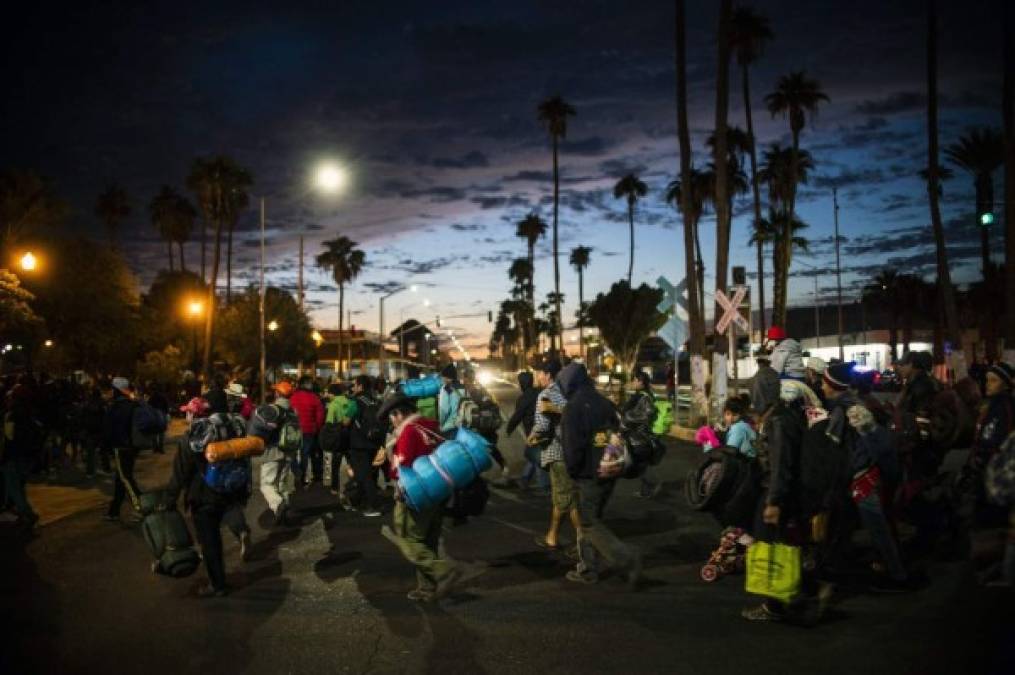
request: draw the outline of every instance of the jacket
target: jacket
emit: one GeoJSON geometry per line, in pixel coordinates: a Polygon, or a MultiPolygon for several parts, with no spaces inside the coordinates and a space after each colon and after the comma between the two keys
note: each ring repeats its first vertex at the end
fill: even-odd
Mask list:
{"type": "Polygon", "coordinates": [[[395,430],[396,440],[392,453],[392,459],[388,472],[389,478],[394,480],[398,478],[398,467],[403,465],[411,466],[417,457],[431,454],[438,446],[442,440],[438,432],[437,423],[414,413],[395,430]]]}
{"type": "Polygon", "coordinates": [[[290,405],[299,418],[301,430],[304,434],[315,435],[319,432],[325,421],[325,413],[323,404],[318,396],[310,390],[304,389],[297,389],[290,398],[290,405]]]}
{"type": "Polygon", "coordinates": [[[463,397],[464,391],[458,383],[452,383],[454,384],[442,386],[438,396],[438,421],[439,429],[442,433],[453,431],[457,426],[457,419],[459,407],[463,397]]]}
{"type": "Polygon", "coordinates": [[[985,463],[998,451],[1015,426],[1015,405],[1010,394],[1003,393],[988,398],[977,424],[973,448],[976,462],[985,463]]]}
{"type": "Polygon", "coordinates": [[[536,402],[540,391],[534,387],[532,374],[527,372],[521,372],[518,377],[519,384],[521,388],[521,394],[517,400],[514,412],[508,421],[506,429],[507,435],[511,435],[520,424],[527,438],[535,423],[536,402]]]}
{"type": "Polygon", "coordinates": [[[772,351],[771,358],[771,366],[780,377],[788,377],[798,379],[803,379],[806,373],[803,359],[802,348],[799,342],[790,337],[779,342],[772,351]]]}
{"type": "Polygon", "coordinates": [[[563,369],[558,377],[558,384],[567,402],[561,420],[561,440],[565,464],[569,475],[576,479],[596,479],[602,455],[602,448],[595,447],[594,442],[597,432],[619,428],[619,417],[616,407],[596,390],[583,364],[573,363],[563,369]]]}
{"type": "Polygon", "coordinates": [[[368,407],[378,408],[379,404],[372,392],[365,392],[352,399],[350,409],[352,415],[349,430],[349,448],[357,450],[367,450],[375,453],[383,444],[383,438],[381,443],[369,440],[366,432],[371,423],[380,426],[383,430],[386,420],[374,420],[365,423],[363,417],[368,407]]]}
{"type": "Polygon", "coordinates": [[[771,366],[760,365],[757,372],[751,381],[751,397],[752,407],[755,412],[762,414],[779,400],[779,376],[771,366]]]}
{"type": "Polygon", "coordinates": [[[739,419],[731,425],[726,434],[725,441],[725,445],[737,449],[739,453],[752,458],[756,457],[756,452],[755,441],[757,440],[758,434],[745,419],[739,419]]]}
{"type": "Polygon", "coordinates": [[[758,456],[762,471],[762,484],[764,488],[765,504],[779,506],[781,510],[791,513],[796,509],[799,485],[799,456],[801,451],[803,435],[807,425],[804,412],[799,405],[779,402],[762,421],[758,445],[758,456]]]}
{"type": "Polygon", "coordinates": [[[114,398],[106,410],[103,422],[103,446],[108,449],[122,449],[131,447],[132,417],[136,402],[115,389],[114,398]]]}
{"type": "Polygon", "coordinates": [[[930,419],[933,402],[938,390],[937,382],[927,373],[921,370],[915,370],[913,376],[905,384],[899,398],[898,406],[901,412],[930,419]]]}
{"type": "Polygon", "coordinates": [[[563,461],[563,454],[561,449],[559,424],[561,416],[566,404],[566,400],[561,392],[557,383],[553,383],[538,393],[536,404],[533,427],[529,436],[528,444],[542,448],[540,455],[540,466],[545,468],[554,462],[563,461]]]}
{"type": "Polygon", "coordinates": [[[356,411],[356,405],[352,399],[343,394],[334,397],[327,406],[326,423],[344,423],[350,421],[356,411]]]}
{"type": "Polygon", "coordinates": [[[628,433],[629,440],[636,445],[647,445],[653,441],[652,425],[656,415],[655,400],[654,395],[649,391],[642,390],[635,392],[629,397],[624,406],[621,414],[624,428],[628,433]]]}

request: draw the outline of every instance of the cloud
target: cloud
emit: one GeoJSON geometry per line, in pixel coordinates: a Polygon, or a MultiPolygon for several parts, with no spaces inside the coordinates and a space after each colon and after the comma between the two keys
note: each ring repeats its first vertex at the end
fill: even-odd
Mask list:
{"type": "Polygon", "coordinates": [[[453,230],[462,232],[469,231],[479,231],[484,229],[483,225],[476,223],[467,224],[459,223],[454,223],[449,226],[453,230]]]}
{"type": "Polygon", "coordinates": [[[888,115],[925,109],[926,103],[925,93],[913,91],[902,91],[877,99],[866,99],[855,106],[855,111],[867,115],[888,115]]]}
{"type": "Polygon", "coordinates": [[[552,180],[552,172],[548,171],[528,170],[521,170],[516,173],[504,177],[502,180],[506,182],[525,181],[537,182],[544,183],[552,180]]]}
{"type": "Polygon", "coordinates": [[[846,169],[835,176],[821,175],[815,177],[812,182],[812,185],[817,188],[829,189],[833,187],[843,188],[851,186],[876,183],[880,183],[884,181],[884,175],[881,169],[877,168],[863,168],[859,169],[846,169]]]}
{"type": "Polygon", "coordinates": [[[366,282],[362,284],[365,289],[377,294],[387,294],[401,289],[405,287],[404,283],[397,281],[386,281],[382,282],[366,282]]]}
{"type": "Polygon", "coordinates": [[[618,179],[630,173],[637,175],[644,174],[649,168],[642,163],[615,159],[610,159],[599,163],[599,170],[605,175],[609,177],[618,179]]]}
{"type": "Polygon", "coordinates": [[[593,136],[577,140],[569,140],[565,139],[561,145],[561,150],[562,154],[567,154],[583,156],[599,156],[606,153],[610,145],[608,141],[602,137],[598,136],[593,136]]]}
{"type": "Polygon", "coordinates": [[[437,158],[424,163],[435,168],[462,169],[489,167],[489,162],[487,156],[479,151],[473,150],[459,158],[437,158]]]}
{"type": "Polygon", "coordinates": [[[530,205],[529,199],[518,194],[509,196],[480,196],[471,198],[470,201],[485,210],[508,207],[519,207],[528,208],[530,205]]]}
{"type": "Polygon", "coordinates": [[[466,193],[464,189],[448,186],[434,186],[436,187],[418,188],[408,188],[404,189],[399,193],[401,197],[408,199],[423,197],[428,199],[432,202],[448,202],[464,200],[466,197],[466,193]]]}

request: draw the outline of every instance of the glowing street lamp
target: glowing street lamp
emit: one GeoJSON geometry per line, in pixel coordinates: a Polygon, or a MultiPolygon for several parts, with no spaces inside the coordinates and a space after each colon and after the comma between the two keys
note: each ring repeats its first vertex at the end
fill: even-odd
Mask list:
{"type": "Polygon", "coordinates": [[[44,341],[44,346],[48,348],[49,348],[53,347],[54,343],[52,339],[48,339],[44,341]]]}
{"type": "Polygon", "coordinates": [[[36,256],[30,251],[24,254],[20,259],[19,263],[22,270],[30,272],[36,270],[38,263],[36,256]]]}
{"type": "Polygon", "coordinates": [[[279,323],[275,320],[273,320],[269,322],[267,326],[268,330],[273,332],[278,330],[279,326],[279,323]]]}
{"type": "Polygon", "coordinates": [[[203,302],[199,300],[191,300],[188,304],[188,312],[190,316],[195,318],[200,316],[203,311],[203,302]]]}

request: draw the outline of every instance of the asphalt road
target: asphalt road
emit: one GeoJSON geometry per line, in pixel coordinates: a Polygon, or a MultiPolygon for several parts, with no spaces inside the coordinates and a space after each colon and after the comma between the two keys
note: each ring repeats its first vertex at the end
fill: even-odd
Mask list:
{"type": "MultiPolygon", "coordinates": [[[[645,555],[645,581],[637,592],[628,592],[620,580],[607,578],[593,588],[564,581],[567,560],[535,549],[532,537],[546,527],[549,499],[512,490],[495,490],[486,515],[445,533],[448,553],[485,571],[441,604],[418,606],[404,596],[414,584],[412,568],[378,532],[383,521],[336,510],[331,496],[323,488],[297,495],[298,524],[284,529],[272,529],[259,492],[250,500],[246,516],[254,529],[255,559],[242,564],[235,540],[224,531],[229,580],[236,590],[226,599],[198,600],[193,594],[204,573],[180,581],[148,574],[149,556],[137,525],[103,523],[95,505],[46,525],[25,545],[0,531],[0,607],[6,620],[0,657],[1,673],[438,673],[751,673],[1015,673],[1013,596],[975,586],[967,563],[932,563],[927,588],[901,596],[872,596],[844,584],[826,621],[812,629],[745,622],[739,609],[757,601],[743,592],[743,577],[729,576],[709,585],[699,580],[699,568],[715,544],[718,528],[711,518],[689,511],[681,494],[682,477],[695,460],[696,448],[674,444],[660,470],[672,488],[655,502],[633,498],[634,483],[623,482],[607,512],[607,523],[624,539],[640,546],[645,555]]],[[[143,487],[157,487],[164,478],[168,457],[146,458],[143,487]]],[[[517,435],[501,444],[517,473],[521,463],[521,437],[517,435]]],[[[507,412],[513,409],[514,389],[501,383],[491,387],[507,412]]]]}

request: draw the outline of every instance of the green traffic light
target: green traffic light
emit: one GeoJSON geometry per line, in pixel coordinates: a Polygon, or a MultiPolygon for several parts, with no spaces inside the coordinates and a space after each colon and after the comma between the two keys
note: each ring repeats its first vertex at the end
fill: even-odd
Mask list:
{"type": "Polygon", "coordinates": [[[988,226],[994,224],[994,214],[991,212],[987,212],[980,215],[980,224],[984,226],[988,226]]]}

